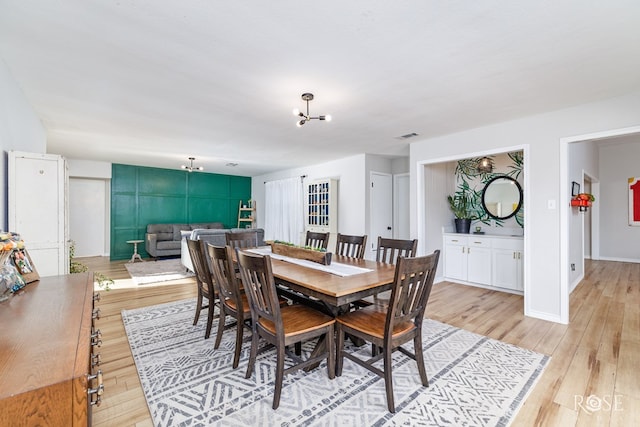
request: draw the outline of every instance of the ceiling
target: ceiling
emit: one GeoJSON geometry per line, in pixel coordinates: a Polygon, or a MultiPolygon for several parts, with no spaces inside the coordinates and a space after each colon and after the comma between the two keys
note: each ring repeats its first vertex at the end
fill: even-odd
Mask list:
{"type": "Polygon", "coordinates": [[[208,172],[250,176],[366,153],[395,157],[408,155],[408,142],[619,95],[640,89],[640,3],[636,0],[440,1],[433,0],[379,1],[366,0],[309,2],[291,1],[115,0],[0,0],[0,55],[48,132],[47,151],[73,158],[177,169],[191,155],[208,172]],[[312,92],[311,115],[332,114],[332,122],[313,121],[298,129],[292,108],[304,109],[301,93],[312,92]],[[397,137],[414,132],[419,136],[406,140],[397,137]]]}

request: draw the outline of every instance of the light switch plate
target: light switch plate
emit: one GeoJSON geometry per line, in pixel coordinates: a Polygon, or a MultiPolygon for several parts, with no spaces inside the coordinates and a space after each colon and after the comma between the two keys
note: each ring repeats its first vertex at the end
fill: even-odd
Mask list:
{"type": "Polygon", "coordinates": [[[549,199],[547,203],[547,206],[549,210],[553,210],[556,209],[556,200],[554,199],[549,199]]]}

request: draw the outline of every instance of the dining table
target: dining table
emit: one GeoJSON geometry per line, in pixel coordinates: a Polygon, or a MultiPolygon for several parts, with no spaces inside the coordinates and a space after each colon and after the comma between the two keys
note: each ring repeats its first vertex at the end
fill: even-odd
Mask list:
{"type": "MultiPolygon", "coordinates": [[[[334,317],[347,312],[352,309],[354,304],[369,296],[391,289],[395,275],[395,265],[386,263],[332,254],[330,265],[323,265],[311,261],[294,258],[271,253],[271,247],[261,247],[246,250],[253,253],[270,256],[273,275],[280,294],[299,303],[309,305],[334,317]]],[[[326,341],[321,336],[312,353],[313,356],[326,350],[326,341]]],[[[357,346],[364,345],[362,341],[353,337],[349,337],[357,346]]],[[[314,369],[317,365],[305,368],[306,371],[314,369]]]]}
{"type": "Polygon", "coordinates": [[[365,298],[390,289],[394,279],[395,265],[363,259],[359,259],[333,254],[331,264],[327,266],[310,261],[272,254],[269,247],[253,249],[252,252],[271,256],[271,264],[275,281],[283,295],[295,298],[296,294],[307,299],[299,302],[310,304],[321,309],[328,314],[336,316],[349,310],[352,304],[360,301],[365,298]]]}

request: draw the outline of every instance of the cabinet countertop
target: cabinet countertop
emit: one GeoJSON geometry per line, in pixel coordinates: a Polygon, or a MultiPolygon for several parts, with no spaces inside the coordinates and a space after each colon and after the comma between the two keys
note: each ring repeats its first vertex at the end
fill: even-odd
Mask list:
{"type": "Polygon", "coordinates": [[[475,238],[479,237],[484,238],[495,238],[518,239],[522,239],[525,237],[521,235],[512,235],[490,234],[481,234],[467,233],[469,234],[463,233],[456,233],[452,232],[450,233],[446,232],[442,234],[445,236],[471,237],[475,238]]]}

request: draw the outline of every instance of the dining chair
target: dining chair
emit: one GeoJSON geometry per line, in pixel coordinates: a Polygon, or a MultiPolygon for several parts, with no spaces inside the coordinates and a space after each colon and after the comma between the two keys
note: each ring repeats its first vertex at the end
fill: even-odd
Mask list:
{"type": "Polygon", "coordinates": [[[220,301],[220,313],[219,322],[214,349],[218,349],[221,342],[223,331],[237,325],[236,332],[236,338],[233,365],[234,370],[238,366],[243,340],[243,331],[246,326],[250,330],[251,313],[246,294],[242,292],[237,279],[233,262],[233,249],[228,245],[224,247],[207,244],[208,253],[211,260],[211,270],[216,283],[220,301]],[[227,315],[234,318],[237,322],[225,325],[227,315]]]}
{"type": "Polygon", "coordinates": [[[327,249],[330,233],[326,232],[327,233],[307,231],[306,233],[305,246],[309,246],[313,248],[320,249],[327,249]]]}
{"type": "MultiPolygon", "coordinates": [[[[402,239],[383,238],[379,235],[378,239],[376,253],[376,261],[391,264],[396,264],[399,257],[415,257],[417,249],[417,239],[408,240],[402,239]]],[[[382,294],[386,297],[383,298],[377,293],[372,296],[375,304],[388,304],[387,292],[382,294]]]]}
{"type": "Polygon", "coordinates": [[[440,251],[436,250],[433,254],[414,258],[399,257],[396,266],[389,307],[374,305],[341,315],[336,318],[337,325],[337,356],[336,375],[341,376],[343,368],[343,361],[345,357],[363,367],[384,378],[388,410],[393,413],[395,409],[392,378],[392,354],[396,349],[416,361],[422,385],[428,387],[428,380],[424,363],[422,344],[422,328],[425,309],[431,292],[439,258],[440,251]],[[373,346],[382,348],[381,352],[366,360],[345,351],[344,344],[345,333],[372,343],[373,346]],[[401,346],[409,341],[413,341],[414,353],[401,346]],[[383,358],[383,371],[372,364],[383,358]]]}
{"type": "MultiPolygon", "coordinates": [[[[250,357],[245,378],[251,377],[258,352],[258,343],[261,338],[276,348],[276,370],[273,409],[277,409],[279,405],[284,374],[316,364],[326,359],[329,379],[333,379],[335,375],[334,318],[307,306],[299,304],[281,307],[279,303],[269,255],[258,255],[236,249],[237,258],[245,291],[247,294],[252,316],[252,336],[250,357]],[[287,346],[323,336],[326,344],[326,351],[310,356],[305,360],[288,350],[287,346]],[[284,369],[285,355],[294,361],[294,365],[284,369]]],[[[272,346],[262,346],[260,352],[272,346]]]]}
{"type": "Polygon", "coordinates": [[[353,258],[363,259],[366,247],[367,235],[360,236],[348,235],[337,233],[335,255],[340,255],[353,258]]]}
{"type": "Polygon", "coordinates": [[[200,313],[203,309],[207,308],[207,322],[205,335],[205,339],[209,338],[214,317],[214,309],[217,297],[212,276],[210,272],[209,265],[205,251],[204,241],[198,240],[186,239],[190,256],[194,270],[198,291],[197,297],[195,318],[193,324],[196,325],[199,319],[200,313]],[[203,305],[205,297],[207,300],[207,305],[203,305]]]}
{"type": "Polygon", "coordinates": [[[257,231],[253,230],[254,231],[230,232],[225,233],[226,244],[234,248],[238,247],[241,248],[254,248],[258,246],[258,235],[257,231]]]}
{"type": "Polygon", "coordinates": [[[376,261],[391,264],[396,264],[399,257],[415,257],[418,242],[417,239],[409,240],[385,238],[379,236],[378,238],[376,254],[376,261]]]}

